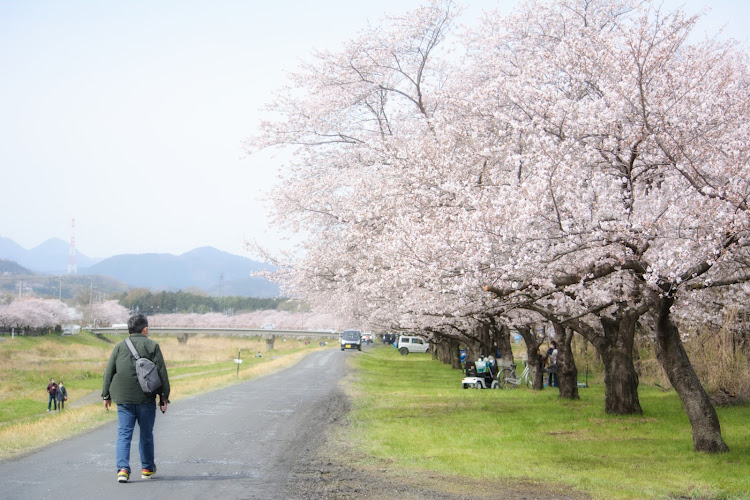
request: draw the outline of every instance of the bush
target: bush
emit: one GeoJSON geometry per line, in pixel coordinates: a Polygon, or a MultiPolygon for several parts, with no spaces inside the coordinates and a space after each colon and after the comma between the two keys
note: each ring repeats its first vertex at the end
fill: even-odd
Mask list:
{"type": "MultiPolygon", "coordinates": [[[[737,321],[737,315],[730,312],[723,326],[718,328],[707,325],[685,332],[684,347],[699,379],[708,394],[716,405],[743,403],[750,400],[750,345],[747,341],[742,326],[747,323],[737,321]]],[[[642,383],[657,385],[666,389],[671,387],[669,380],[654,352],[652,341],[644,335],[637,338],[638,360],[637,368],[642,383]]]]}
{"type": "Polygon", "coordinates": [[[750,400],[750,367],[748,363],[750,356],[749,347],[737,328],[737,324],[733,317],[729,317],[725,324],[718,332],[700,331],[689,341],[685,343],[686,349],[701,382],[716,404],[729,404],[745,402],[750,400]]]}

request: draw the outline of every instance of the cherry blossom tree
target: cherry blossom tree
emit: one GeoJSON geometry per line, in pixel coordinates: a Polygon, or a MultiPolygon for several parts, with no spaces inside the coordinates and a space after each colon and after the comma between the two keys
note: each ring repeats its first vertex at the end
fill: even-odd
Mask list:
{"type": "Polygon", "coordinates": [[[293,312],[273,310],[260,310],[248,313],[236,314],[230,316],[218,313],[191,314],[157,314],[149,316],[149,323],[154,327],[223,328],[258,329],[271,322],[278,329],[303,330],[343,330],[351,325],[333,314],[324,313],[293,312]]]}
{"type": "MultiPolygon", "coordinates": [[[[347,314],[357,320],[427,332],[438,341],[488,342],[490,325],[511,326],[524,333],[531,361],[541,340],[530,335],[534,322],[551,321],[567,345],[568,328],[577,331],[595,346],[605,362],[606,412],[641,413],[633,355],[635,328],[651,326],[659,357],[691,420],[696,451],[726,451],[715,413],[686,356],[673,316],[700,322],[698,309],[688,307],[698,294],[710,293],[721,303],[732,304],[748,279],[748,113],[747,56],[729,41],[687,42],[698,17],[663,11],[649,0],[559,0],[525,2],[511,17],[489,12],[478,29],[464,32],[452,46],[448,41],[457,11],[451,2],[436,2],[364,32],[337,53],[323,53],[293,78],[293,86],[281,92],[271,108],[279,119],[264,124],[264,134],[248,143],[250,148],[289,146],[297,154],[272,195],[277,222],[283,229],[308,233],[297,254],[280,259],[279,281],[318,307],[347,314]],[[464,44],[463,54],[446,50],[464,44]]],[[[565,355],[568,370],[560,382],[570,385],[575,379],[575,367],[565,355]]]]}
{"type": "MultiPolygon", "coordinates": [[[[596,343],[597,334],[573,317],[594,309],[603,329],[603,339],[613,339],[604,352],[616,353],[608,372],[627,384],[617,400],[629,393],[637,397],[637,378],[620,376],[630,371],[633,333],[637,322],[646,313],[656,314],[656,351],[691,420],[696,451],[725,451],[714,410],[691,367],[669,315],[675,297],[706,274],[731,275],[721,283],[728,286],[748,279],[747,268],[738,257],[747,250],[748,145],[745,134],[748,124],[747,58],[730,44],[710,40],[693,46],[685,42],[696,20],[679,12],[664,14],[647,3],[603,2],[532,3],[506,26],[523,26],[497,34],[501,81],[494,81],[493,90],[504,95],[503,119],[521,131],[518,141],[504,141],[501,159],[510,157],[513,147],[519,169],[534,170],[530,181],[520,184],[540,207],[535,212],[536,224],[549,236],[537,235],[533,241],[544,241],[544,246],[527,254],[533,268],[552,278],[547,284],[524,279],[524,295],[534,289],[535,298],[560,296],[546,310],[596,343]]],[[[515,236],[530,242],[519,227],[515,236]]]]}
{"type": "Polygon", "coordinates": [[[5,329],[15,328],[22,330],[39,330],[52,328],[63,324],[69,320],[69,315],[67,306],[62,302],[58,300],[31,298],[22,298],[7,304],[0,305],[0,324],[5,329]]]}
{"type": "Polygon", "coordinates": [[[104,325],[109,325],[117,323],[126,323],[130,315],[130,311],[121,305],[115,300],[94,303],[84,308],[84,314],[91,322],[101,326],[104,325]]]}

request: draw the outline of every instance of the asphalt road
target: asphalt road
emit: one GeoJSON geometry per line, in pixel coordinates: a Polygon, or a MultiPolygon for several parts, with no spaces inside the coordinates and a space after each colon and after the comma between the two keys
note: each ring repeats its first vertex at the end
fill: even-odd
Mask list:
{"type": "Polygon", "coordinates": [[[300,491],[293,473],[322,440],[324,432],[345,413],[346,400],[338,384],[347,372],[346,359],[357,352],[333,349],[311,354],[294,366],[275,374],[203,395],[181,400],[176,394],[166,414],[157,413],[155,436],[157,474],[150,480],[140,479],[137,425],[131,449],[131,469],[135,472],[127,484],[117,484],[115,458],[116,423],[107,425],[84,435],[58,443],[18,459],[0,462],[0,499],[160,499],[272,499],[293,498],[288,491],[300,491]]]}

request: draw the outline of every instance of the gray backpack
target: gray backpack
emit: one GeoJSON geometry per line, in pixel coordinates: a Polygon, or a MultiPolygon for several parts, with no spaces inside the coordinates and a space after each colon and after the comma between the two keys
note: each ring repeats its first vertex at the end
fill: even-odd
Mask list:
{"type": "Polygon", "coordinates": [[[150,360],[139,355],[130,338],[126,338],[125,341],[132,355],[135,359],[136,374],[140,385],[144,393],[148,395],[153,395],[163,386],[155,364],[150,360]]]}

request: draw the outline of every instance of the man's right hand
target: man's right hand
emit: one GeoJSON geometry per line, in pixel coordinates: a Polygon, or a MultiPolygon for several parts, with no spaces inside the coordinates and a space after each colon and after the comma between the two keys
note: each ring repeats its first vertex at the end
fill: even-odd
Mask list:
{"type": "Polygon", "coordinates": [[[112,402],[111,399],[107,399],[103,400],[103,403],[105,410],[109,411],[110,407],[112,402]]]}

